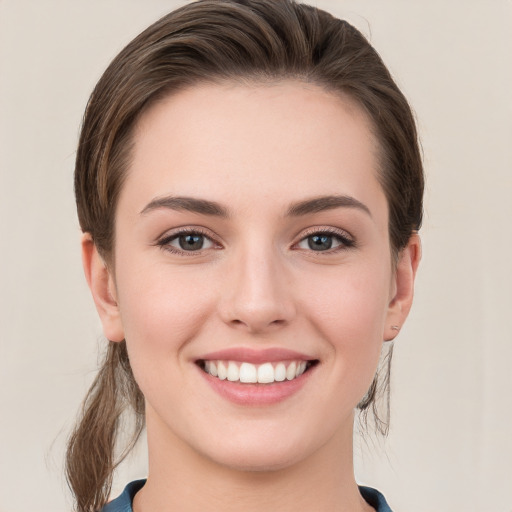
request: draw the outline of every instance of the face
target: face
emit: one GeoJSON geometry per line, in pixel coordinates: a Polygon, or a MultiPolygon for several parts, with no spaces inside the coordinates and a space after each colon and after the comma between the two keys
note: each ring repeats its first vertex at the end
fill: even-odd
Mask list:
{"type": "Polygon", "coordinates": [[[117,204],[114,266],[109,276],[97,279],[107,290],[98,301],[106,336],[112,340],[126,340],[134,375],[146,399],[149,443],[177,445],[209,460],[235,468],[280,468],[308,458],[335,439],[351,437],[353,411],[373,380],[383,341],[394,335],[390,325],[401,325],[409,308],[414,266],[409,258],[393,267],[388,234],[388,207],[378,179],[378,148],[365,115],[348,99],[299,82],[284,82],[272,85],[200,85],[170,96],[144,113],[137,126],[132,160],[117,204]]]}

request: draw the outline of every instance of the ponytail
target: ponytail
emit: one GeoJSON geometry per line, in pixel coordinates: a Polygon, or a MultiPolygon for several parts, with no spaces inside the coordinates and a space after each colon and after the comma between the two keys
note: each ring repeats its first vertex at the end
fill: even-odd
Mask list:
{"type": "Polygon", "coordinates": [[[389,434],[390,414],[390,391],[391,367],[394,345],[392,341],[384,342],[378,367],[371,385],[366,394],[357,406],[359,412],[359,423],[363,427],[363,431],[371,431],[370,424],[371,423],[375,431],[385,436],[389,434]]]}
{"type": "Polygon", "coordinates": [[[74,496],[76,504],[75,512],[96,512],[106,503],[111,489],[114,471],[135,445],[144,427],[144,398],[134,379],[130,365],[125,341],[118,343],[110,342],[102,365],[84,400],[79,418],[69,439],[66,455],[66,473],[68,484],[74,496]],[[121,424],[122,413],[131,408],[135,415],[132,433],[123,451],[116,450],[116,442],[121,424]]]}

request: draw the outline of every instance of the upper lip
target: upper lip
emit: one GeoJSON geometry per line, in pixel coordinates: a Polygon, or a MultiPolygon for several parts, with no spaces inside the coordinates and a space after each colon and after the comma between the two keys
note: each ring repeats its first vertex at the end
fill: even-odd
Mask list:
{"type": "Polygon", "coordinates": [[[268,362],[276,362],[289,360],[310,361],[316,359],[305,354],[283,348],[276,348],[256,349],[243,347],[237,348],[230,348],[208,353],[201,356],[196,360],[221,360],[228,361],[247,362],[255,364],[260,364],[268,362]]]}

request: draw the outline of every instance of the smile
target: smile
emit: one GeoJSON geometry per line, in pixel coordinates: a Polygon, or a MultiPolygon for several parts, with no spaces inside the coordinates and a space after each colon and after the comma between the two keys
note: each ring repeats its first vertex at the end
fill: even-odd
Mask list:
{"type": "Polygon", "coordinates": [[[220,380],[226,380],[231,382],[269,384],[277,382],[290,381],[299,377],[307,371],[316,361],[310,361],[298,360],[274,362],[265,362],[261,364],[254,364],[249,362],[217,360],[201,360],[197,363],[206,373],[220,380]]]}

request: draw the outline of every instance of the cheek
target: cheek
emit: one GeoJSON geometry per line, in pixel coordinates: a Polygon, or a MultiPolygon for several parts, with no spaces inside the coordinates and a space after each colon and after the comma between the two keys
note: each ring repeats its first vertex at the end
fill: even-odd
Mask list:
{"type": "Polygon", "coordinates": [[[118,289],[119,302],[126,341],[129,349],[144,358],[161,355],[176,356],[182,346],[193,337],[212,309],[214,301],[211,290],[204,288],[205,276],[190,273],[174,271],[170,268],[152,266],[139,266],[136,273],[130,271],[130,265],[125,265],[116,272],[120,285],[118,289]]]}
{"type": "Polygon", "coordinates": [[[356,339],[365,334],[382,333],[388,307],[391,276],[381,265],[372,265],[368,264],[363,267],[341,267],[323,275],[315,276],[315,286],[311,293],[302,295],[309,296],[310,309],[319,317],[319,327],[324,327],[340,334],[344,333],[350,338],[356,339]]]}
{"type": "Polygon", "coordinates": [[[169,270],[161,267],[139,267],[138,273],[126,272],[121,267],[117,273],[120,285],[118,290],[119,302],[129,357],[136,382],[150,403],[159,401],[164,397],[172,403],[179,403],[183,394],[183,376],[186,371],[187,358],[183,356],[185,347],[201,330],[211,308],[212,298],[200,288],[201,279],[189,279],[172,274],[169,270]]]}
{"type": "Polygon", "coordinates": [[[389,299],[390,281],[390,273],[382,270],[382,266],[373,265],[370,269],[345,269],[327,280],[317,281],[316,292],[309,303],[310,321],[322,338],[328,342],[329,349],[335,353],[333,371],[336,379],[344,379],[344,385],[356,386],[355,395],[361,395],[365,393],[373,378],[378,362],[382,346],[389,299]]]}

